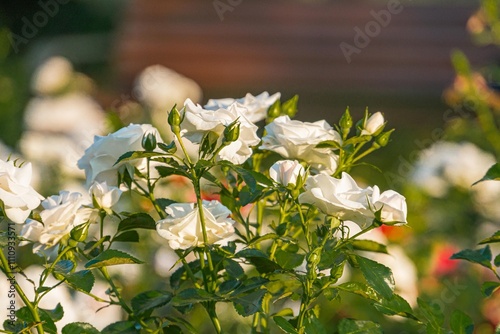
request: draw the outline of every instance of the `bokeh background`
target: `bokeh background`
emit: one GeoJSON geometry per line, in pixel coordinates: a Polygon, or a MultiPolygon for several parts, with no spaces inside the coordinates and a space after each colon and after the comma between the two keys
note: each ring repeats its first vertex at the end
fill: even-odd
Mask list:
{"type": "MultiPolygon", "coordinates": [[[[72,0],[4,1],[0,1],[0,138],[7,151],[40,162],[39,190],[46,196],[63,187],[76,187],[80,176],[74,165],[76,157],[89,144],[93,135],[110,131],[100,127],[108,114],[108,129],[130,122],[151,121],[158,126],[166,126],[166,113],[172,105],[188,97],[203,103],[210,98],[241,97],[247,93],[280,92],[285,99],[299,94],[298,119],[308,121],[324,119],[333,125],[348,106],[357,119],[369,108],[370,112],[382,111],[395,132],[388,147],[369,157],[368,161],[381,168],[360,167],[353,172],[365,182],[404,192],[409,202],[409,228],[382,230],[386,241],[404,249],[409,262],[400,279],[411,282],[412,293],[426,296],[448,312],[456,307],[470,314],[478,325],[478,333],[490,333],[500,320],[500,299],[498,295],[485,300],[480,291],[481,282],[492,278],[480,270],[448,258],[461,248],[471,247],[499,226],[500,191],[491,190],[481,204],[463,178],[443,177],[437,182],[436,175],[446,174],[449,166],[463,165],[469,179],[481,175],[489,165],[498,160],[498,151],[485,139],[475,121],[475,109],[456,97],[462,85],[451,58],[453,50],[462,50],[478,74],[474,81],[493,101],[489,107],[498,113],[498,64],[500,53],[494,41],[483,36],[484,17],[477,14],[481,1],[401,0],[397,1],[271,0],[180,0],[80,1],[72,0]],[[425,161],[420,151],[438,145],[425,161]],[[462,144],[438,144],[443,140],[462,144]],[[56,122],[66,120],[58,129],[56,122]],[[73,180],[65,182],[61,175],[73,180]]],[[[372,312],[355,302],[341,312],[335,309],[325,319],[372,312]]],[[[412,326],[388,321],[389,333],[413,332],[412,326]]],[[[129,284],[138,289],[143,287],[147,279],[143,277],[129,284]]],[[[157,272],[159,279],[167,274],[157,272]]]]}

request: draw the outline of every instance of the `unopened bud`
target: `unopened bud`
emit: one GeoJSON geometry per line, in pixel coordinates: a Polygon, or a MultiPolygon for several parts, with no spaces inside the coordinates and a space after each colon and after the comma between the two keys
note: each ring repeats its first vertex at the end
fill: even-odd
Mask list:
{"type": "Polygon", "coordinates": [[[343,134],[347,135],[349,132],[353,124],[353,122],[349,109],[349,107],[347,107],[345,112],[342,116],[339,123],[343,134]]]}
{"type": "Polygon", "coordinates": [[[374,145],[376,144],[380,146],[378,147],[385,147],[388,143],[390,139],[390,137],[392,133],[395,129],[391,129],[391,130],[381,133],[380,135],[375,138],[375,142],[374,145]]]}
{"type": "Polygon", "coordinates": [[[88,234],[88,230],[90,225],[85,223],[77,226],[72,229],[70,233],[70,241],[82,242],[86,240],[88,234]]]}
{"type": "Polygon", "coordinates": [[[146,135],[145,133],[142,139],[142,146],[147,152],[151,152],[156,148],[157,144],[156,136],[152,133],[147,133],[146,135]]]}
{"type": "Polygon", "coordinates": [[[280,116],[281,114],[281,103],[279,99],[277,99],[268,109],[267,114],[267,118],[271,120],[272,120],[280,116]]]}
{"type": "Polygon", "coordinates": [[[180,113],[177,108],[175,104],[174,106],[171,110],[168,116],[168,123],[170,126],[173,133],[176,134],[180,133],[180,125],[182,121],[180,113]]]}
{"type": "Polygon", "coordinates": [[[297,106],[299,97],[298,95],[294,95],[292,98],[287,101],[283,103],[282,108],[281,108],[283,113],[291,118],[293,118],[297,112],[298,111],[297,106]]]}
{"type": "Polygon", "coordinates": [[[240,123],[236,121],[227,126],[224,131],[223,133],[225,142],[232,142],[236,141],[239,137],[240,133],[240,123]]]}

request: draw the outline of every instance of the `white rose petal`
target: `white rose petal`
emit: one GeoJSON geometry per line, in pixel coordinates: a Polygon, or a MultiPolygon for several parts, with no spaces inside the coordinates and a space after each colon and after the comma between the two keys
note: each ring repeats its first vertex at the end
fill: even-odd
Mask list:
{"type": "Polygon", "coordinates": [[[25,222],[32,210],[38,207],[43,197],[39,194],[31,187],[32,167],[30,163],[25,163],[20,167],[16,167],[13,162],[0,160],[0,201],[3,205],[5,215],[12,221],[16,223],[21,224],[25,222]]]}
{"type": "Polygon", "coordinates": [[[115,164],[120,157],[125,153],[131,151],[142,151],[142,139],[145,133],[153,133],[156,137],[158,142],[163,142],[156,128],[148,124],[136,125],[138,124],[132,124],[106,136],[96,136],[92,145],[85,150],[85,154],[78,162],[78,168],[85,170],[88,188],[94,181],[101,182],[106,181],[109,186],[117,186],[117,169],[126,164],[137,165],[141,163],[141,158],[130,162],[115,164]]]}
{"type": "Polygon", "coordinates": [[[368,200],[373,191],[371,187],[364,189],[359,187],[349,174],[343,172],[340,180],[324,174],[320,174],[307,178],[305,186],[306,191],[299,196],[299,202],[314,205],[324,213],[330,215],[337,217],[343,220],[351,220],[363,226],[373,221],[374,215],[369,209],[368,200]]]}
{"type": "Polygon", "coordinates": [[[405,197],[396,192],[392,190],[388,190],[381,193],[379,189],[376,185],[373,190],[371,201],[372,210],[377,211],[381,210],[381,221],[385,223],[396,223],[403,224],[407,223],[407,206],[405,197]]]}
{"type": "Polygon", "coordinates": [[[181,135],[194,143],[200,143],[204,135],[210,131],[214,132],[220,136],[218,144],[221,145],[224,128],[238,119],[240,126],[240,134],[238,139],[222,149],[218,154],[218,160],[226,160],[236,164],[241,164],[247,160],[253,152],[251,146],[257,145],[260,141],[256,133],[258,127],[251,122],[245,117],[244,113],[246,109],[236,104],[230,105],[227,109],[207,110],[187,99],[185,103],[185,108],[184,119],[182,126],[181,135]]]}
{"type": "Polygon", "coordinates": [[[281,93],[277,93],[270,95],[266,91],[256,96],[247,93],[245,97],[237,99],[230,98],[216,99],[210,99],[204,107],[204,108],[209,110],[226,109],[232,104],[237,103],[247,109],[244,113],[248,120],[254,123],[258,122],[266,118],[268,108],[277,100],[281,97],[281,93]]]}
{"type": "Polygon", "coordinates": [[[67,191],[61,191],[58,195],[54,195],[47,198],[41,203],[44,209],[40,214],[42,223],[32,220],[24,226],[21,232],[21,236],[34,242],[34,252],[43,251],[54,246],[76,226],[88,221],[91,210],[81,207],[85,204],[81,193],[71,193],[67,191]]]}
{"type": "Polygon", "coordinates": [[[89,192],[92,198],[96,201],[100,208],[108,209],[113,207],[117,203],[120,198],[122,191],[117,187],[112,186],[108,186],[106,182],[98,183],[100,182],[94,182],[92,186],[90,187],[89,192]]]}
{"type": "Polygon", "coordinates": [[[364,128],[361,132],[361,135],[373,135],[383,126],[385,122],[384,117],[381,112],[376,112],[376,113],[370,116],[367,121],[364,128]]]}
{"type": "MultiPolygon", "coordinates": [[[[166,219],[161,220],[157,222],[157,230],[160,236],[168,240],[169,246],[173,249],[186,249],[190,247],[199,247],[204,245],[201,221],[198,208],[192,203],[178,203],[167,206],[165,210],[168,215],[166,219]]],[[[228,237],[234,233],[233,225],[234,221],[228,217],[232,212],[217,201],[203,201],[203,211],[207,235],[207,242],[211,244],[228,237]]]]}
{"type": "Polygon", "coordinates": [[[299,162],[295,160],[283,160],[279,161],[272,165],[269,171],[270,177],[276,182],[286,186],[289,184],[297,185],[297,180],[300,175],[302,179],[305,174],[305,170],[299,162]]]}
{"type": "Polygon", "coordinates": [[[341,136],[325,121],[319,121],[312,123],[292,120],[287,116],[280,116],[271,123],[266,126],[267,135],[262,138],[262,144],[259,149],[273,151],[279,154],[285,158],[302,160],[319,170],[329,173],[333,173],[337,167],[338,156],[329,149],[317,149],[316,145],[326,140],[341,142],[341,136]]]}

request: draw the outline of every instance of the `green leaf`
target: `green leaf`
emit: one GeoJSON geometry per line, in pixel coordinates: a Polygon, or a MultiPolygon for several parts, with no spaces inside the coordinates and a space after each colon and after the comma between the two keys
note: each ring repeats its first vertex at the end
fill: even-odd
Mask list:
{"type": "Polygon", "coordinates": [[[240,264],[237,262],[231,259],[224,259],[223,261],[223,265],[225,269],[227,274],[231,277],[236,278],[240,278],[244,276],[244,271],[240,264]]]}
{"type": "MultiPolygon", "coordinates": [[[[50,334],[57,334],[57,328],[53,320],[49,314],[44,310],[38,308],[38,312],[40,317],[41,322],[43,323],[43,327],[44,331],[50,334]]],[[[23,307],[16,311],[17,318],[29,323],[34,324],[36,323],[30,311],[27,307],[23,307]]]]}
{"type": "Polygon", "coordinates": [[[134,297],[131,301],[132,309],[136,315],[144,314],[157,308],[166,305],[172,298],[172,294],[166,291],[153,290],[141,293],[134,297]]]}
{"type": "Polygon", "coordinates": [[[62,334],[99,334],[99,331],[91,325],[87,323],[78,322],[76,323],[70,323],[63,327],[62,332],[62,334]]]}
{"type": "Polygon", "coordinates": [[[379,324],[369,321],[360,320],[346,319],[342,319],[339,325],[339,334],[382,334],[381,326],[379,324]]]}
{"type": "Polygon", "coordinates": [[[171,153],[172,154],[176,152],[177,148],[175,142],[176,141],[172,141],[171,143],[167,145],[167,144],[159,142],[158,144],[157,144],[160,149],[167,153],[171,153]]]}
{"type": "Polygon", "coordinates": [[[126,218],[120,222],[118,227],[118,231],[122,232],[127,230],[138,229],[147,229],[156,230],[156,223],[154,219],[149,215],[145,213],[138,213],[130,216],[126,218]]]}
{"type": "Polygon", "coordinates": [[[497,243],[500,242],[500,231],[497,231],[494,235],[479,242],[479,244],[497,243]]]}
{"type": "Polygon", "coordinates": [[[51,310],[47,309],[39,309],[45,312],[54,322],[56,322],[62,319],[64,315],[64,312],[62,307],[60,303],[58,303],[55,308],[51,310]]]}
{"type": "Polygon", "coordinates": [[[375,303],[374,305],[377,310],[384,314],[389,315],[397,315],[415,320],[419,320],[411,313],[413,312],[411,307],[405,299],[395,293],[390,300],[384,299],[381,300],[380,303],[375,303]]]}
{"type": "Polygon", "coordinates": [[[172,204],[178,203],[175,201],[170,199],[164,198],[158,198],[155,200],[159,207],[163,210],[165,210],[166,207],[172,204]]]}
{"type": "Polygon", "coordinates": [[[200,289],[192,288],[187,289],[183,290],[173,297],[171,303],[176,306],[184,306],[186,305],[200,303],[208,301],[216,301],[221,300],[221,298],[204,290],[200,289]]]}
{"type": "Polygon", "coordinates": [[[137,231],[133,230],[128,230],[130,231],[126,231],[118,235],[113,238],[113,242],[139,242],[139,235],[137,231]]]}
{"type": "Polygon", "coordinates": [[[292,325],[284,318],[280,316],[276,316],[274,317],[273,318],[274,322],[278,325],[278,327],[284,331],[285,333],[292,334],[298,334],[293,325],[292,325]]]}
{"type": "Polygon", "coordinates": [[[69,260],[61,260],[57,262],[54,267],[54,273],[63,274],[68,274],[74,268],[74,264],[73,261],[69,260]]]}
{"type": "Polygon", "coordinates": [[[484,282],[481,287],[481,290],[484,296],[487,297],[491,296],[494,291],[500,287],[500,282],[493,282],[489,281],[491,282],[484,282]]]}
{"type": "Polygon", "coordinates": [[[244,258],[253,264],[259,273],[271,273],[282,268],[276,263],[270,260],[267,255],[263,252],[259,250],[255,249],[244,249],[236,254],[235,256],[240,258],[244,258]]]}
{"type": "Polygon", "coordinates": [[[123,264],[139,264],[144,263],[133,256],[118,250],[109,249],[101,253],[96,257],[86,263],[85,267],[90,269],[95,268],[100,268],[106,266],[118,265],[123,264]]]}
{"type": "Polygon", "coordinates": [[[495,258],[493,263],[495,263],[493,264],[497,267],[500,267],[500,254],[498,254],[495,258]]]}
{"type": "MultiPolygon", "coordinates": [[[[182,281],[187,279],[186,270],[185,266],[181,266],[171,275],[170,280],[170,284],[173,289],[178,289],[180,286],[182,281]]],[[[193,273],[199,272],[200,268],[200,264],[199,260],[195,260],[187,264],[193,273]]]]}
{"type": "Polygon", "coordinates": [[[165,166],[157,166],[155,167],[161,177],[167,177],[173,175],[179,175],[187,177],[189,176],[186,172],[178,168],[169,167],[165,166]]]}
{"type": "Polygon", "coordinates": [[[427,328],[428,333],[434,333],[439,334],[444,333],[442,326],[444,322],[444,315],[439,305],[435,303],[432,305],[426,301],[418,297],[417,301],[419,306],[419,311],[422,315],[427,321],[425,324],[427,328]]]}
{"type": "Polygon", "coordinates": [[[498,162],[491,167],[489,169],[483,178],[473,184],[474,185],[478,183],[483,181],[494,180],[500,180],[500,165],[498,162]]]}
{"type": "Polygon", "coordinates": [[[479,264],[489,269],[493,269],[491,264],[492,256],[491,251],[489,246],[476,250],[467,249],[454,254],[449,259],[460,259],[479,264]]]}
{"type": "Polygon", "coordinates": [[[280,249],[278,249],[275,254],[276,256],[276,261],[278,265],[285,269],[293,269],[301,265],[303,262],[305,256],[304,254],[300,254],[284,251],[280,249]]]}
{"type": "Polygon", "coordinates": [[[160,152],[156,152],[136,151],[129,151],[120,156],[114,165],[116,165],[119,163],[138,159],[145,158],[149,158],[161,156],[164,156],[165,154],[160,152]]]}
{"type": "Polygon", "coordinates": [[[450,326],[454,334],[473,334],[474,330],[474,325],[472,319],[467,315],[463,312],[459,310],[454,310],[451,316],[450,321],[450,326]]]}
{"type": "Polygon", "coordinates": [[[384,245],[374,241],[370,240],[362,240],[354,239],[356,240],[352,240],[352,245],[355,250],[366,251],[382,253],[388,254],[387,247],[384,245]]]}
{"type": "Polygon", "coordinates": [[[100,334],[140,334],[139,325],[136,329],[136,323],[132,321],[120,321],[109,325],[102,330],[100,334]]]}
{"type": "Polygon", "coordinates": [[[316,148],[325,148],[340,149],[341,147],[341,145],[337,142],[332,140],[329,140],[321,142],[314,147],[316,148]]]}
{"type": "Polygon", "coordinates": [[[337,289],[355,294],[363,297],[367,299],[373,300],[379,302],[381,301],[380,297],[376,291],[371,287],[363,283],[357,282],[346,282],[336,287],[337,289]]]}
{"type": "Polygon", "coordinates": [[[253,314],[257,312],[261,309],[262,301],[263,296],[266,294],[266,290],[260,289],[253,292],[247,294],[241,295],[236,296],[238,297],[231,298],[233,302],[235,309],[240,315],[245,317],[253,314]]]}
{"type": "Polygon", "coordinates": [[[83,270],[65,276],[67,285],[68,284],[73,288],[77,290],[86,292],[90,292],[94,284],[95,280],[94,276],[90,270],[83,270]]]}
{"type": "Polygon", "coordinates": [[[368,284],[384,298],[389,299],[393,296],[393,292],[395,285],[394,279],[391,270],[387,267],[379,263],[361,256],[357,256],[357,261],[360,269],[368,284]]]}

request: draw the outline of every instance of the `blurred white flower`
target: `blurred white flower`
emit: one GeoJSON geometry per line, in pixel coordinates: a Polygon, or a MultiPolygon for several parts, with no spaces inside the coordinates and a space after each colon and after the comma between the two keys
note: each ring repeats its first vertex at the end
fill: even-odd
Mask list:
{"type": "Polygon", "coordinates": [[[153,133],[156,137],[158,142],[163,142],[156,128],[149,124],[130,124],[130,125],[106,136],[95,136],[93,144],[85,150],[85,154],[78,161],[78,168],[85,170],[88,188],[94,181],[101,182],[105,181],[109,186],[118,186],[118,181],[117,172],[120,167],[127,164],[136,166],[141,163],[142,159],[138,159],[128,162],[122,162],[115,165],[118,159],[125,153],[131,151],[142,151],[142,139],[145,133],[153,133]]]}
{"type": "Polygon", "coordinates": [[[218,159],[230,161],[236,164],[241,164],[251,156],[252,152],[251,146],[257,145],[260,141],[256,133],[258,127],[248,120],[244,115],[244,108],[235,104],[230,105],[227,109],[207,110],[187,99],[185,103],[184,116],[184,120],[181,125],[181,135],[194,143],[200,143],[204,135],[210,131],[214,132],[220,136],[218,144],[222,143],[224,128],[238,119],[240,126],[239,137],[221,150],[218,154],[218,159]]]}
{"type": "Polygon", "coordinates": [[[372,115],[368,118],[364,128],[362,129],[361,134],[362,135],[373,135],[377,133],[383,126],[385,123],[384,117],[381,112],[376,112],[376,113],[372,115]]]}
{"type": "Polygon", "coordinates": [[[95,181],[90,188],[89,191],[91,198],[95,201],[99,208],[108,209],[112,208],[119,200],[121,196],[122,192],[118,187],[110,186],[107,185],[106,181],[100,183],[95,181]]]}
{"type": "Polygon", "coordinates": [[[457,187],[462,189],[469,190],[473,183],[481,179],[489,168],[496,162],[494,156],[481,150],[473,144],[466,142],[462,143],[444,142],[437,142],[426,150],[422,151],[411,178],[414,183],[430,195],[436,197],[444,197],[448,191],[449,187],[457,187]]]}
{"type": "Polygon", "coordinates": [[[41,203],[44,210],[40,212],[41,222],[34,220],[29,221],[24,225],[20,234],[22,237],[34,242],[33,249],[35,253],[46,250],[54,246],[76,226],[86,222],[88,220],[91,210],[82,207],[85,203],[80,193],[71,193],[67,191],[61,191],[58,195],[54,195],[47,198],[41,203]]]}
{"type": "Polygon", "coordinates": [[[262,144],[259,149],[273,151],[285,158],[302,160],[319,170],[329,173],[333,173],[337,167],[338,156],[329,149],[318,149],[315,145],[327,140],[332,141],[341,142],[341,138],[338,132],[333,129],[327,122],[323,120],[312,123],[295,120],[291,120],[288,116],[280,116],[271,123],[266,126],[267,135],[262,138],[262,144]]]}
{"type": "Polygon", "coordinates": [[[12,161],[7,161],[0,160],[0,202],[5,215],[12,221],[18,224],[23,224],[30,214],[32,210],[38,207],[43,197],[34,190],[31,185],[32,171],[31,163],[26,163],[19,167],[16,167],[12,161]]]}
{"type": "Polygon", "coordinates": [[[474,204],[476,208],[483,216],[496,222],[500,222],[500,182],[491,180],[492,181],[484,181],[479,183],[475,185],[471,188],[473,199],[474,204]]]}
{"type": "MultiPolygon", "coordinates": [[[[167,206],[165,210],[168,216],[167,218],[157,222],[157,231],[160,236],[168,240],[169,246],[173,249],[186,249],[190,247],[199,247],[204,245],[202,226],[199,210],[193,203],[177,203],[167,206]]],[[[230,218],[231,211],[219,202],[215,201],[203,201],[203,211],[207,235],[207,242],[211,244],[228,237],[234,233],[233,223],[235,222],[230,218]]]]}
{"type": "Polygon", "coordinates": [[[74,74],[72,65],[68,60],[62,57],[51,57],[37,68],[32,78],[32,83],[31,83],[33,91],[39,94],[51,94],[58,93],[69,85],[74,74]]]}
{"type": "Polygon", "coordinates": [[[237,99],[230,98],[216,99],[210,99],[204,107],[204,108],[209,110],[226,109],[233,103],[238,103],[247,109],[244,113],[248,120],[254,123],[262,120],[266,118],[268,108],[277,100],[281,97],[281,93],[276,93],[270,96],[268,92],[266,91],[256,96],[247,93],[245,97],[237,99]]]}
{"type": "Polygon", "coordinates": [[[303,179],[305,175],[305,170],[299,162],[295,160],[281,160],[272,165],[269,171],[269,175],[274,181],[288,187],[288,184],[292,184],[297,185],[297,181],[299,176],[303,179]]]}
{"type": "Polygon", "coordinates": [[[334,216],[340,219],[353,221],[363,226],[373,221],[374,216],[368,207],[368,199],[372,194],[373,191],[371,187],[364,189],[359,187],[353,178],[348,173],[342,173],[341,179],[337,179],[325,174],[320,174],[308,177],[305,185],[306,191],[299,196],[299,202],[313,205],[326,214],[334,216]]]}
{"type": "Polygon", "coordinates": [[[194,81],[172,70],[161,65],[154,65],[144,69],[136,80],[134,89],[140,101],[143,102],[153,109],[158,109],[164,111],[169,110],[176,104],[181,106],[187,98],[196,101],[200,101],[202,96],[202,91],[198,84],[194,81]]]}

